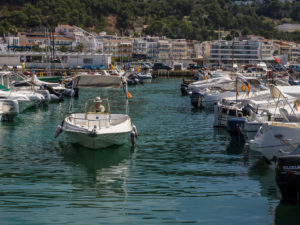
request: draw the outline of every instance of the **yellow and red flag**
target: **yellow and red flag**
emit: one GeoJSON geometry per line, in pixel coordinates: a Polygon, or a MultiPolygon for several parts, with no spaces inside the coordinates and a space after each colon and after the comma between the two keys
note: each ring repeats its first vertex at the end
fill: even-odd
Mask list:
{"type": "Polygon", "coordinates": [[[279,64],[281,64],[281,62],[279,58],[275,57],[274,56],[275,61],[279,64]]]}

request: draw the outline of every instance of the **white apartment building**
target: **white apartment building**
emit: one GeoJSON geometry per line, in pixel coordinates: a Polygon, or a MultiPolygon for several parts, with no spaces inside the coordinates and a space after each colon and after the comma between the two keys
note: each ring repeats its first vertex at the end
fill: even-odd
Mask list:
{"type": "Polygon", "coordinates": [[[286,24],[278,25],[277,28],[278,30],[288,32],[293,32],[299,30],[300,30],[300,24],[294,24],[284,23],[286,24]]]}
{"type": "Polygon", "coordinates": [[[261,44],[257,41],[250,40],[246,40],[238,41],[240,40],[228,41],[223,40],[219,41],[214,41],[211,43],[210,50],[210,56],[209,61],[213,63],[217,63],[219,62],[223,64],[227,64],[232,63],[232,60],[236,63],[244,64],[249,63],[253,63],[257,62],[261,60],[260,51],[261,53],[261,44]]]}
{"type": "Polygon", "coordinates": [[[148,54],[148,48],[147,41],[141,38],[134,38],[132,44],[132,52],[133,56],[137,56],[146,57],[148,54]]]}
{"type": "Polygon", "coordinates": [[[163,60],[172,59],[172,43],[170,41],[166,40],[159,40],[157,43],[157,57],[159,60],[163,60]]]}
{"type": "Polygon", "coordinates": [[[297,45],[292,45],[290,51],[290,61],[291,63],[295,63],[299,64],[300,62],[300,46],[299,44],[297,45]]]}
{"type": "Polygon", "coordinates": [[[75,38],[75,28],[73,26],[67,25],[59,25],[55,28],[55,32],[58,33],[62,34],[67,37],[74,38],[75,38]]]}
{"type": "MultiPolygon", "coordinates": [[[[75,68],[79,66],[83,68],[86,67],[103,67],[101,66],[108,67],[111,63],[111,56],[103,54],[79,53],[57,53],[56,56],[60,59],[61,63],[52,63],[52,68],[75,68]]],[[[49,60],[50,56],[49,53],[43,52],[7,52],[9,53],[0,52],[0,67],[5,65],[10,66],[18,66],[22,65],[22,62],[26,62],[25,63],[26,68],[49,68],[49,60]]]]}
{"type": "Polygon", "coordinates": [[[187,47],[187,41],[184,39],[172,39],[172,58],[176,60],[177,59],[187,59],[188,48],[187,47]]]}
{"type": "Polygon", "coordinates": [[[12,46],[19,46],[20,42],[20,38],[18,37],[13,37],[7,36],[9,37],[5,37],[5,42],[6,40],[7,45],[12,46]]]}
{"type": "Polygon", "coordinates": [[[132,44],[130,40],[126,41],[128,42],[125,41],[119,42],[119,55],[117,56],[124,57],[132,57],[132,44]]]}
{"type": "Polygon", "coordinates": [[[264,60],[268,59],[273,56],[274,50],[273,46],[273,42],[268,40],[263,40],[261,41],[260,42],[260,56],[262,60],[264,60]]]}
{"type": "Polygon", "coordinates": [[[115,57],[119,56],[119,40],[111,39],[104,39],[103,42],[103,53],[105,54],[109,54],[113,56],[111,57],[115,57]]]}

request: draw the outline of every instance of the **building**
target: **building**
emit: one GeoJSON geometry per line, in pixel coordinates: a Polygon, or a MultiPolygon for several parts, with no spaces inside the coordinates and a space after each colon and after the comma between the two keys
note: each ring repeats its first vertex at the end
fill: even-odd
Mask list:
{"type": "Polygon", "coordinates": [[[260,42],[251,40],[241,40],[228,41],[222,40],[220,41],[214,41],[211,43],[210,50],[210,56],[209,61],[212,63],[216,63],[229,64],[233,62],[241,64],[254,63],[261,61],[261,56],[260,54],[261,50],[261,46],[260,42]]]}
{"type": "Polygon", "coordinates": [[[109,54],[113,57],[115,57],[119,56],[119,40],[111,39],[104,39],[103,42],[103,53],[105,54],[109,54]]]}
{"type": "Polygon", "coordinates": [[[33,32],[29,33],[25,32],[22,32],[18,33],[19,42],[19,46],[38,46],[41,48],[45,48],[53,45],[53,38],[54,40],[54,45],[56,49],[62,46],[64,46],[71,49],[75,40],[75,39],[70,37],[66,37],[61,34],[57,33],[52,33],[50,36],[50,33],[44,32],[33,32]]]}
{"type": "Polygon", "coordinates": [[[300,62],[300,44],[296,45],[298,44],[293,45],[291,46],[290,55],[290,62],[292,63],[299,64],[300,62]]]}
{"type": "Polygon", "coordinates": [[[170,41],[166,40],[159,40],[157,43],[157,58],[160,60],[164,60],[173,59],[172,56],[172,43],[170,41]]]}
{"type": "Polygon", "coordinates": [[[172,57],[174,60],[181,59],[187,59],[187,41],[184,39],[172,39],[172,57]]]}
{"type": "Polygon", "coordinates": [[[260,54],[261,60],[263,60],[268,59],[273,56],[274,50],[273,46],[273,42],[269,40],[268,40],[265,39],[260,41],[261,46],[260,47],[260,54]]]}
{"type": "MultiPolygon", "coordinates": [[[[75,68],[79,66],[83,68],[96,67],[103,67],[103,66],[108,68],[111,63],[111,56],[104,54],[68,53],[57,53],[56,55],[59,61],[55,63],[51,63],[51,68],[75,68]]],[[[20,66],[24,61],[27,68],[49,68],[49,61],[50,57],[49,53],[43,52],[7,52],[9,53],[0,52],[0,67],[5,65],[10,66],[20,66]]]]}
{"type": "Polygon", "coordinates": [[[133,57],[142,58],[146,58],[148,54],[148,48],[147,41],[145,39],[141,38],[136,38],[133,40],[132,47],[132,53],[133,57]]]}
{"type": "Polygon", "coordinates": [[[73,26],[67,25],[59,25],[55,28],[55,32],[63,35],[66,37],[73,38],[75,38],[75,28],[73,26]]]}
{"type": "Polygon", "coordinates": [[[187,42],[187,58],[190,59],[195,59],[202,58],[203,56],[202,46],[200,41],[192,40],[188,41],[187,42]]]}
{"type": "Polygon", "coordinates": [[[300,30],[300,24],[292,24],[284,23],[286,24],[278,25],[277,28],[279,31],[292,32],[299,30],[300,30]]]}
{"type": "Polygon", "coordinates": [[[130,41],[124,42],[126,41],[123,41],[119,42],[119,55],[117,56],[122,57],[128,57],[128,58],[132,57],[132,43],[130,41]]]}

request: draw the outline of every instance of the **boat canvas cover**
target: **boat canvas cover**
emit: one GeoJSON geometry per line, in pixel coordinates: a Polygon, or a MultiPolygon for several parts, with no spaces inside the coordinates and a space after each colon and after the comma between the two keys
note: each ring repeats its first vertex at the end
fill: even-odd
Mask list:
{"type": "Polygon", "coordinates": [[[296,85],[297,86],[277,86],[277,89],[281,91],[280,92],[285,94],[288,95],[296,97],[299,97],[300,95],[300,86],[296,85]]]}
{"type": "Polygon", "coordinates": [[[279,86],[275,86],[273,85],[270,89],[270,94],[272,98],[287,98],[287,96],[283,93],[281,89],[279,89],[279,86]]]}
{"type": "Polygon", "coordinates": [[[118,76],[111,76],[91,75],[79,75],[74,78],[74,88],[79,88],[83,87],[92,88],[121,88],[123,85],[123,78],[118,76]]]}

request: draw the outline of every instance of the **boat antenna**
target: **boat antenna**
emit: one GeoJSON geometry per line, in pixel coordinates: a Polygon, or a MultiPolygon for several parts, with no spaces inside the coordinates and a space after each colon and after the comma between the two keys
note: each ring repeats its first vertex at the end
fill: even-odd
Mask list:
{"type": "Polygon", "coordinates": [[[72,83],[71,92],[71,96],[69,106],[69,113],[72,113],[73,111],[73,102],[75,93],[74,88],[74,78],[72,78],[72,83]]]}
{"type": "Polygon", "coordinates": [[[125,82],[125,86],[123,88],[125,96],[126,102],[126,113],[128,116],[129,112],[129,107],[128,92],[128,88],[127,81],[123,81],[125,82]]]}

